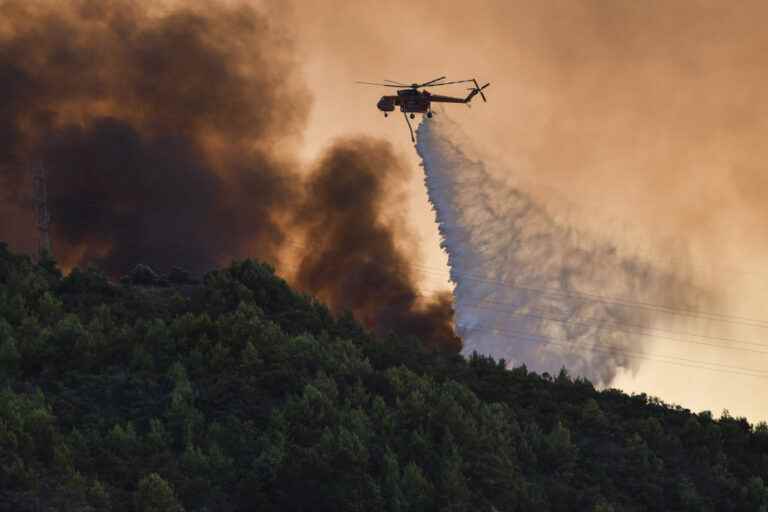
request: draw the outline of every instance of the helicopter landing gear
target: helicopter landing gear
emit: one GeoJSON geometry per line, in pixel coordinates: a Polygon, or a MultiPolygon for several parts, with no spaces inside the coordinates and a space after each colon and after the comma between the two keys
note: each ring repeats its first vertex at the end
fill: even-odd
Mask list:
{"type": "Polygon", "coordinates": [[[414,119],[415,118],[415,114],[413,113],[411,113],[410,116],[411,119],[414,119]]]}
{"type": "Polygon", "coordinates": [[[432,112],[430,111],[431,112],[427,112],[427,118],[432,118],[433,116],[432,112]]]}
{"type": "Polygon", "coordinates": [[[385,118],[388,117],[388,113],[384,113],[384,116],[385,118]]]}

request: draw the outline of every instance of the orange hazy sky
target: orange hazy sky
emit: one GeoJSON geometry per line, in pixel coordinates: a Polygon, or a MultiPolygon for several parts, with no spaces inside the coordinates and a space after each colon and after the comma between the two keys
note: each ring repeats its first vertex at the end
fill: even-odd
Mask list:
{"type": "MultiPolygon", "coordinates": [[[[445,74],[451,79],[475,78],[493,83],[488,90],[489,103],[450,109],[452,118],[464,124],[470,140],[500,174],[543,203],[558,218],[694,282],[718,296],[718,314],[768,320],[768,271],[763,264],[768,254],[768,176],[764,169],[768,146],[761,143],[768,124],[768,69],[764,66],[768,35],[760,23],[768,12],[765,2],[664,1],[599,0],[534,2],[501,0],[421,2],[335,1],[263,2],[292,38],[314,101],[302,153],[309,161],[333,138],[360,132],[389,139],[413,168],[409,212],[412,228],[421,241],[419,261],[436,272],[425,275],[425,288],[445,287],[446,264],[407,129],[399,116],[384,118],[374,105],[384,89],[353,84],[355,80],[425,81],[445,74]]],[[[755,419],[768,418],[765,379],[647,362],[635,375],[622,375],[615,384],[629,391],[644,391],[694,409],[728,410],[755,419]]],[[[652,352],[768,372],[766,355],[735,350],[743,345],[720,341],[721,348],[675,344],[656,339],[652,352]]],[[[744,340],[768,345],[768,330],[732,322],[694,323],[685,331],[744,340]]],[[[440,92],[464,95],[460,86],[440,92]]]]}

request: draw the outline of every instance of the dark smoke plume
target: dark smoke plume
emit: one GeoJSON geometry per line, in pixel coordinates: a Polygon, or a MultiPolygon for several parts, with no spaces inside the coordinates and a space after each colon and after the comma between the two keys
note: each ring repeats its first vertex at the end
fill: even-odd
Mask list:
{"type": "Polygon", "coordinates": [[[461,349],[461,341],[453,332],[452,323],[453,311],[449,293],[428,304],[421,300],[416,289],[408,256],[398,248],[396,234],[402,233],[401,218],[387,219],[387,210],[397,196],[398,186],[406,180],[408,172],[395,156],[389,144],[365,138],[358,138],[338,143],[327,152],[307,182],[307,199],[296,222],[305,229],[307,245],[311,248],[302,262],[296,278],[299,286],[316,294],[337,310],[350,310],[369,326],[395,327],[400,331],[418,335],[429,347],[442,346],[457,350],[461,349]]]}
{"type": "MultiPolygon", "coordinates": [[[[302,127],[308,106],[306,90],[285,83],[292,72],[290,62],[273,50],[275,37],[263,17],[249,8],[228,9],[206,3],[205,14],[183,8],[154,17],[137,3],[124,1],[71,2],[64,8],[32,8],[25,2],[4,2],[5,31],[0,36],[0,107],[4,120],[0,138],[0,154],[16,157],[0,178],[5,201],[24,207],[19,190],[27,185],[26,169],[18,163],[42,159],[48,168],[57,255],[65,265],[96,262],[111,274],[123,271],[130,265],[146,259],[164,269],[179,261],[201,272],[221,260],[244,255],[255,246],[260,257],[271,258],[280,242],[281,232],[276,214],[295,198],[291,173],[268,152],[271,142],[302,127]]],[[[15,220],[11,215],[0,226],[1,237],[15,220]]]]}
{"type": "Polygon", "coordinates": [[[309,184],[314,191],[305,200],[299,172],[290,153],[303,129],[312,100],[301,80],[284,34],[258,11],[248,6],[228,7],[216,2],[192,2],[176,8],[126,0],[78,0],[45,4],[0,0],[0,226],[0,239],[29,249],[33,235],[30,166],[41,160],[48,170],[54,253],[64,267],[94,263],[116,277],[142,262],[164,271],[177,264],[199,273],[235,258],[254,257],[278,263],[285,241],[319,225],[324,233],[309,235],[314,249],[307,256],[296,284],[325,298],[335,310],[350,309],[371,327],[417,334],[433,343],[458,344],[450,324],[451,310],[446,299],[429,305],[419,301],[408,262],[396,244],[404,234],[401,226],[382,221],[388,184],[406,171],[387,148],[370,140],[349,140],[332,149],[309,184]],[[302,221],[295,225],[296,208],[304,203],[302,221]]]}

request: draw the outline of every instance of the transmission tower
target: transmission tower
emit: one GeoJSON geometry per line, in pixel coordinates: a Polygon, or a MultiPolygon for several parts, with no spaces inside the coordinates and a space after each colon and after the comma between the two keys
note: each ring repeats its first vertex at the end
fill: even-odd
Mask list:
{"type": "Polygon", "coordinates": [[[38,254],[41,258],[46,254],[50,255],[51,249],[49,232],[50,222],[50,216],[47,201],[47,185],[46,172],[44,167],[40,162],[35,166],[33,179],[34,195],[34,200],[36,211],[36,220],[38,232],[38,254]]]}

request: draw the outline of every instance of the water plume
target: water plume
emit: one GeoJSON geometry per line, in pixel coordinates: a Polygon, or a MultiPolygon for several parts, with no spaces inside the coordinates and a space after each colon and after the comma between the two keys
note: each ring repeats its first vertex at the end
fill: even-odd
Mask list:
{"type": "Polygon", "coordinates": [[[451,279],[455,284],[455,323],[466,352],[476,351],[502,357],[515,364],[524,363],[538,371],[557,372],[563,365],[574,374],[585,376],[598,383],[609,384],[620,368],[635,370],[648,352],[650,341],[641,332],[655,325],[659,311],[641,304],[663,304],[669,308],[691,309],[702,297],[702,292],[683,280],[633,256],[625,254],[613,244],[600,241],[554,218],[545,208],[524,191],[490,171],[485,161],[477,157],[457,125],[443,115],[419,126],[417,149],[423,161],[428,192],[436,213],[444,248],[448,253],[451,279]]]}

